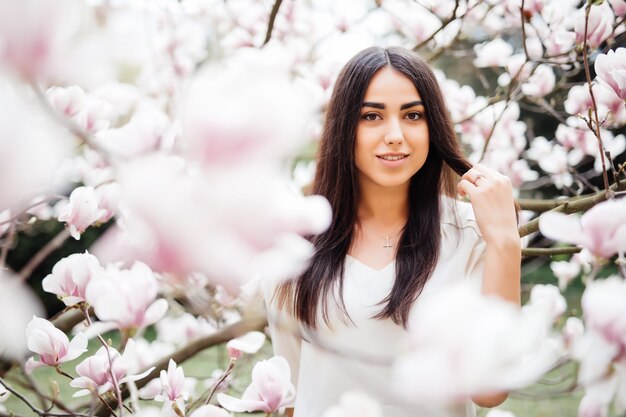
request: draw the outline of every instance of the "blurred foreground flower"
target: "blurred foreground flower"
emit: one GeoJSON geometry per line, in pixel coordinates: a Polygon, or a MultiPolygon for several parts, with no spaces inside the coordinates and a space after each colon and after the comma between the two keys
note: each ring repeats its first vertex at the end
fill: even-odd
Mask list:
{"type": "Polygon", "coordinates": [[[28,348],[33,352],[39,354],[39,360],[35,360],[32,356],[27,362],[25,367],[27,372],[32,372],[32,370],[38,367],[47,365],[52,366],[56,366],[75,359],[87,350],[87,339],[83,333],[78,333],[70,342],[67,336],[62,331],[58,329],[49,321],[38,317],[33,317],[26,328],[26,332],[28,340],[28,348]]]}
{"type": "Polygon", "coordinates": [[[8,270],[0,270],[0,317],[3,317],[0,327],[0,358],[10,360],[21,360],[27,350],[27,341],[26,334],[24,330],[34,315],[43,315],[43,309],[39,300],[30,288],[18,277],[10,274],[8,270]]]}
{"type": "Polygon", "coordinates": [[[620,47],[615,50],[611,50],[606,54],[601,54],[596,58],[595,67],[598,79],[604,84],[611,88],[622,100],[626,100],[626,48],[620,47]]]}
{"type": "Polygon", "coordinates": [[[597,279],[588,284],[582,298],[582,306],[585,324],[584,334],[579,331],[571,339],[570,348],[572,357],[580,363],[578,382],[585,390],[585,394],[579,405],[579,416],[606,416],[612,401],[616,414],[623,414],[626,410],[626,359],[624,355],[626,349],[626,281],[615,276],[604,279],[597,279]]]}
{"type": "Polygon", "coordinates": [[[266,413],[273,413],[284,407],[288,407],[293,406],[293,402],[295,398],[295,388],[291,382],[291,375],[288,363],[282,356],[275,356],[269,359],[261,361],[256,363],[252,371],[252,381],[243,394],[241,400],[219,392],[217,397],[219,404],[228,410],[234,412],[247,412],[262,411],[266,413]]]}
{"type": "Polygon", "coordinates": [[[200,407],[193,412],[190,417],[231,417],[231,414],[222,408],[210,404],[206,405],[200,407]]]}
{"type": "Polygon", "coordinates": [[[459,285],[439,292],[417,304],[410,319],[410,329],[413,349],[410,353],[395,359],[393,385],[399,394],[408,401],[430,404],[441,404],[458,402],[473,395],[497,392],[523,387],[537,380],[557,362],[560,356],[560,343],[550,333],[554,317],[562,309],[561,302],[552,291],[540,291],[521,311],[512,304],[496,298],[482,296],[477,289],[466,285],[459,285]]]}
{"type": "Polygon", "coordinates": [[[325,412],[321,417],[351,417],[355,416],[364,417],[383,417],[382,408],[376,401],[364,394],[359,392],[346,392],[341,395],[338,405],[332,407],[325,412]]]}
{"type": "Polygon", "coordinates": [[[616,253],[626,250],[626,199],[604,201],[593,207],[580,217],[554,212],[543,213],[539,219],[539,228],[542,234],[549,238],[582,246],[587,249],[594,255],[601,258],[609,258],[616,253]]]}
{"type": "Polygon", "coordinates": [[[36,196],[49,194],[54,185],[54,174],[64,157],[68,156],[75,142],[70,135],[59,126],[55,124],[36,102],[31,102],[18,94],[18,89],[9,86],[9,81],[0,74],[0,213],[5,209],[11,209],[15,215],[36,196]]]}

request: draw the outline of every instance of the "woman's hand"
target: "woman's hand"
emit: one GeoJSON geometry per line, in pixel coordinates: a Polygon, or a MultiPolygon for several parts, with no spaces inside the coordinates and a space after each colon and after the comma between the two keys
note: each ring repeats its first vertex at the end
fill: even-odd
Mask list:
{"type": "Polygon", "coordinates": [[[499,244],[512,239],[519,241],[519,235],[517,229],[517,220],[511,182],[507,177],[492,169],[480,164],[477,164],[463,175],[457,187],[459,194],[463,196],[469,196],[479,228],[487,244],[499,244]]]}
{"type": "Polygon", "coordinates": [[[482,165],[477,164],[467,172],[463,176],[457,187],[460,194],[469,196],[477,222],[486,244],[484,259],[484,270],[481,290],[484,295],[493,295],[520,306],[521,250],[521,243],[517,227],[517,221],[511,183],[509,179],[497,172],[482,165]]]}

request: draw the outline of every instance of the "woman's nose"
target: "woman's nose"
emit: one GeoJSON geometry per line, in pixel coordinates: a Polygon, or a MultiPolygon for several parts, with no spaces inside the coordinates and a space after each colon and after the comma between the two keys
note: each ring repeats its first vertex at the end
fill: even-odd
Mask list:
{"type": "Polygon", "coordinates": [[[398,121],[391,121],[390,124],[389,129],[384,139],[385,143],[388,144],[400,143],[404,141],[404,138],[400,124],[398,121]]]}

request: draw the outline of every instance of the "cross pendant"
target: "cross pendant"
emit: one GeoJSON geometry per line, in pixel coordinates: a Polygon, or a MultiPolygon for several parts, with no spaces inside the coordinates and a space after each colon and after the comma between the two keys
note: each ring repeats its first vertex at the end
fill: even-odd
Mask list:
{"type": "Polygon", "coordinates": [[[386,242],[385,243],[382,247],[386,249],[388,255],[390,254],[390,250],[393,246],[391,245],[389,241],[390,237],[386,236],[388,237],[385,237],[386,242]]]}

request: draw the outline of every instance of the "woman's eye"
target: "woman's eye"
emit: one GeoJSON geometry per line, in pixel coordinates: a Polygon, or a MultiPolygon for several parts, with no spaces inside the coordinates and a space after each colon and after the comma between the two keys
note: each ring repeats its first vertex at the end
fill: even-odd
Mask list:
{"type": "Polygon", "coordinates": [[[362,119],[368,121],[372,121],[379,120],[380,118],[378,114],[374,113],[367,113],[362,116],[362,119]]]}
{"type": "Polygon", "coordinates": [[[418,112],[409,112],[405,117],[410,120],[418,120],[422,118],[422,114],[418,112]]]}

